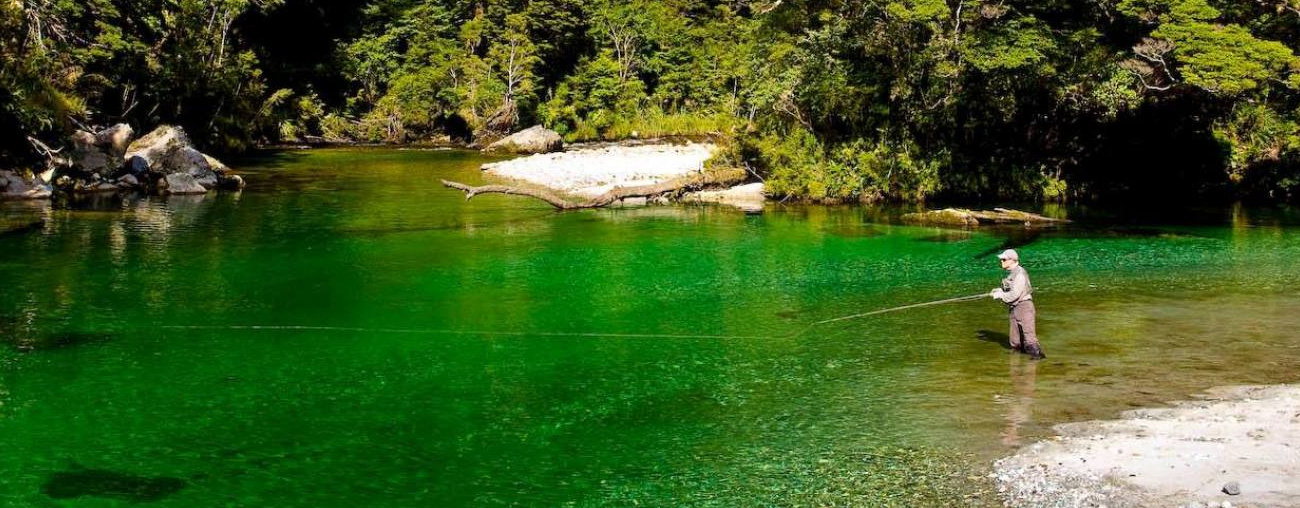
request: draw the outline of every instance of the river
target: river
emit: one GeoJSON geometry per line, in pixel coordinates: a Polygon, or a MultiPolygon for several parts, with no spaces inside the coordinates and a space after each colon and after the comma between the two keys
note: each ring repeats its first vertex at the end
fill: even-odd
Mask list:
{"type": "Polygon", "coordinates": [[[29,224],[0,234],[0,496],[7,506],[112,506],[150,501],[150,506],[779,506],[803,504],[902,506],[993,503],[984,478],[991,460],[1050,434],[1055,423],[1110,417],[1226,384],[1293,382],[1300,364],[1300,214],[1291,209],[1209,208],[1170,220],[1069,208],[1075,224],[1040,234],[1018,230],[959,231],[899,225],[897,209],[770,204],[762,215],[714,206],[676,206],[557,212],[535,199],[488,195],[471,200],[438,184],[439,177],[478,183],[482,155],[459,151],[370,149],[265,152],[234,164],[250,184],[240,193],[147,198],[102,196],[73,203],[0,203],[4,224],[29,224]],[[1017,246],[1033,280],[1046,361],[1032,362],[1006,351],[1006,310],[991,299],[920,308],[808,328],[809,323],[870,310],[985,292],[1002,278],[993,252],[1017,246]]]}

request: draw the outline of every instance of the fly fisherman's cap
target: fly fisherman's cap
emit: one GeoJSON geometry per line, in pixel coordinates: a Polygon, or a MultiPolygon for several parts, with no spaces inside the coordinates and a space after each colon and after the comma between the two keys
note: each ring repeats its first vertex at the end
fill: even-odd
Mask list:
{"type": "Polygon", "coordinates": [[[1010,260],[1019,261],[1019,256],[1017,252],[1013,249],[1008,249],[999,254],[998,258],[1004,260],[1010,260]]]}

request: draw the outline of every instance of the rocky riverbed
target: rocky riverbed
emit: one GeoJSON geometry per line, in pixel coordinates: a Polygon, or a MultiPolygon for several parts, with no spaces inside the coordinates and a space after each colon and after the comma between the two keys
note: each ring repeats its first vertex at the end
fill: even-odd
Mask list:
{"type": "Polygon", "coordinates": [[[1229,507],[1300,507],[1300,385],[1227,387],[1210,390],[1199,399],[1176,403],[1170,407],[1129,411],[1117,420],[1082,422],[1058,426],[1059,437],[1023,448],[1019,453],[996,462],[994,476],[1007,506],[1026,507],[1229,507]]]}

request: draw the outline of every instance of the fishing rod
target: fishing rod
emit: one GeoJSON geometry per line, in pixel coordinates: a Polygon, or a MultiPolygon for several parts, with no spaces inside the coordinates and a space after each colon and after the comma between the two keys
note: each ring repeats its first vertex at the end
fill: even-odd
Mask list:
{"type": "Polygon", "coordinates": [[[613,333],[501,331],[432,329],[402,329],[285,325],[240,325],[188,326],[166,325],[159,327],[165,329],[200,330],[290,331],[322,331],[401,334],[458,335],[488,335],[609,338],[654,338],[677,339],[788,339],[798,337],[817,326],[882,314],[917,308],[969,301],[988,297],[987,293],[978,294],[905,305],[845,316],[814,322],[796,333],[783,336],[656,334],[650,333],[613,333]]]}
{"type": "Polygon", "coordinates": [[[816,322],[812,325],[818,325],[848,320],[875,315],[904,310],[915,308],[931,306],[975,300],[988,297],[988,293],[977,294],[927,302],[906,305],[835,318],[816,322]]]}

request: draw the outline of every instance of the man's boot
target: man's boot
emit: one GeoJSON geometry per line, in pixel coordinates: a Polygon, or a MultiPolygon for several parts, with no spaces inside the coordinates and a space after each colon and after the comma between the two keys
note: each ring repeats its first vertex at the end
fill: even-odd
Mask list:
{"type": "Polygon", "coordinates": [[[1029,355],[1032,360],[1038,360],[1046,358],[1045,354],[1042,352],[1041,347],[1037,344],[1029,344],[1025,346],[1025,352],[1029,355]]]}

